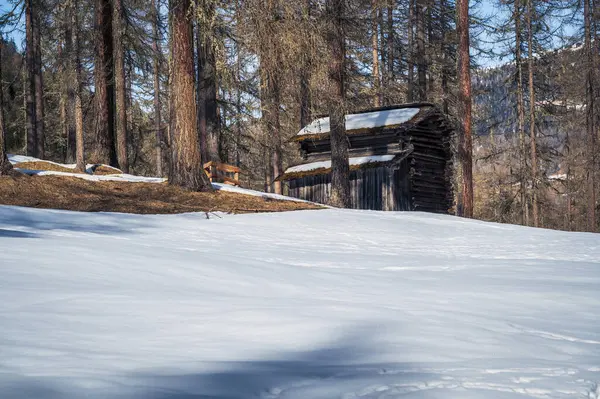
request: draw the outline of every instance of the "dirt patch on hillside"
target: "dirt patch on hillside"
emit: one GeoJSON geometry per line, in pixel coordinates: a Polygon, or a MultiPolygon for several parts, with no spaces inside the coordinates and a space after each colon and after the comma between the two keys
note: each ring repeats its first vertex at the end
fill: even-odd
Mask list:
{"type": "Polygon", "coordinates": [[[94,212],[98,211],[143,214],[172,214],[190,212],[216,212],[239,213],[276,212],[309,209],[321,209],[319,205],[292,201],[282,201],[256,196],[247,195],[224,191],[217,191],[210,193],[192,192],[163,183],[95,182],[73,177],[55,176],[23,176],[0,176],[0,204],[32,207],[94,212]]]}

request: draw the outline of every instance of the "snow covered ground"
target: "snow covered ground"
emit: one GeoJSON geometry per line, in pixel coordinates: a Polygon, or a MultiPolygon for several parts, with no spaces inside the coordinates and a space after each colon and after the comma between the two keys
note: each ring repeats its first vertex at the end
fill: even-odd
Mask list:
{"type": "Polygon", "coordinates": [[[0,206],[0,399],[91,399],[292,398],[296,399],[365,398],[599,398],[600,390],[600,235],[567,233],[479,222],[428,214],[332,210],[216,217],[207,220],[204,214],[152,216],[77,213],[0,206]]]}

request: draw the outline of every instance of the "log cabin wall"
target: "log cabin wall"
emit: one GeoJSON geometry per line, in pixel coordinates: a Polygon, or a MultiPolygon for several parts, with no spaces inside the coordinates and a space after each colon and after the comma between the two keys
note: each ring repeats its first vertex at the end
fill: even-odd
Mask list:
{"type": "MultiPolygon", "coordinates": [[[[350,171],[351,207],[354,209],[361,209],[394,211],[413,210],[410,190],[409,167],[408,161],[404,160],[399,165],[385,164],[375,167],[368,167],[350,171]]],[[[331,188],[331,173],[312,175],[289,180],[289,195],[298,198],[314,202],[328,204],[331,188]]]]}
{"type": "Polygon", "coordinates": [[[447,125],[444,119],[431,117],[410,130],[410,142],[414,148],[409,158],[410,165],[411,197],[414,210],[439,213],[447,213],[453,205],[453,176],[451,141],[451,127],[447,125]]]}

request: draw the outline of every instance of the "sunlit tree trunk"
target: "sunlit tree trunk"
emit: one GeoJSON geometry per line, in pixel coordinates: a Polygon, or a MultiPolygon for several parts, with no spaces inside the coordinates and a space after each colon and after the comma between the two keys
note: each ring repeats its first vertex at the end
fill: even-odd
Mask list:
{"type": "Polygon", "coordinates": [[[27,155],[32,156],[37,156],[36,115],[36,107],[35,62],[34,30],[33,25],[35,22],[33,7],[33,0],[25,0],[25,15],[26,27],[25,72],[26,76],[25,103],[26,128],[27,146],[27,155]]]}
{"type": "Polygon", "coordinates": [[[153,18],[152,22],[153,34],[153,90],[154,120],[156,155],[156,172],[157,176],[162,177],[164,173],[163,168],[162,136],[161,117],[160,86],[160,60],[161,56],[160,43],[159,16],[158,0],[152,0],[152,8],[153,18]]]}
{"type": "Polygon", "coordinates": [[[538,197],[539,172],[538,165],[538,160],[536,144],[536,126],[535,103],[534,70],[533,45],[533,11],[532,0],[527,0],[527,14],[528,36],[528,74],[530,115],[530,155],[531,165],[532,187],[532,211],[533,225],[538,228],[540,223],[538,197]]]}
{"type": "Polygon", "coordinates": [[[330,121],[330,135],[332,159],[331,186],[330,204],[333,206],[346,208],[350,207],[350,193],[348,147],[345,125],[345,115],[346,111],[345,104],[345,56],[346,52],[344,23],[345,7],[345,0],[326,0],[327,39],[330,55],[328,75],[332,98],[328,102],[328,106],[330,121]]]}
{"type": "Polygon", "coordinates": [[[425,43],[425,15],[426,9],[425,0],[415,0],[417,41],[416,39],[417,76],[418,84],[417,83],[418,99],[420,101],[426,101],[428,96],[427,89],[427,67],[425,43]]]}
{"type": "MultiPolygon", "coordinates": [[[[71,85],[69,81],[68,70],[64,65],[64,61],[60,61],[59,67],[59,74],[61,82],[61,86],[59,90],[59,105],[58,103],[61,136],[65,139],[66,147],[64,158],[65,163],[70,162],[75,158],[69,154],[72,149],[70,146],[69,139],[70,121],[68,117],[68,98],[71,85]]],[[[63,60],[68,57],[70,57],[70,50],[67,50],[67,35],[63,36],[57,46],[57,55],[59,60],[63,60]]],[[[70,21],[64,25],[70,26],[70,21]]]]}
{"type": "Polygon", "coordinates": [[[521,22],[522,15],[521,8],[521,0],[515,0],[514,8],[515,36],[515,60],[517,76],[517,103],[518,125],[519,155],[519,189],[522,211],[521,210],[522,224],[529,225],[529,221],[527,197],[527,191],[525,175],[526,171],[525,151],[525,113],[522,64],[522,41],[521,37],[522,33],[521,22]]]}
{"type": "Polygon", "coordinates": [[[413,102],[415,90],[414,85],[414,53],[415,55],[414,46],[414,32],[415,10],[415,4],[416,0],[408,0],[408,30],[407,35],[408,39],[407,62],[407,93],[406,97],[408,102],[413,102]]]}
{"type": "Polygon", "coordinates": [[[377,107],[381,106],[381,82],[379,70],[379,38],[378,34],[379,28],[379,12],[378,0],[371,0],[371,12],[372,46],[372,61],[373,65],[372,70],[373,87],[374,91],[373,96],[373,105],[377,107]]]}
{"type": "Polygon", "coordinates": [[[112,13],[110,0],[95,0],[95,66],[94,70],[95,78],[95,96],[96,108],[95,135],[93,155],[93,162],[104,163],[118,168],[118,162],[115,141],[114,117],[115,113],[113,60],[112,13]]]}
{"type": "Polygon", "coordinates": [[[458,0],[457,7],[457,16],[458,54],[458,79],[459,87],[458,114],[461,119],[459,153],[462,169],[462,216],[472,218],[473,216],[473,185],[472,162],[471,110],[472,106],[470,68],[470,56],[469,49],[470,45],[469,28],[469,0],[458,0]]]}
{"type": "Polygon", "coordinates": [[[125,51],[123,43],[123,37],[125,29],[124,22],[124,13],[122,0],[112,0],[113,4],[113,53],[114,65],[115,87],[115,101],[116,115],[115,126],[117,155],[119,167],[124,173],[129,173],[128,150],[127,146],[128,140],[127,110],[126,93],[125,62],[124,61],[125,51]]]}
{"type": "MultiPolygon", "coordinates": [[[[307,43],[303,42],[305,47],[302,62],[302,66],[300,72],[300,128],[303,128],[310,123],[312,102],[310,86],[310,80],[312,64],[311,59],[311,55],[308,53],[313,50],[308,47],[307,43]]],[[[303,22],[308,26],[311,13],[311,6],[312,8],[311,0],[305,0],[304,9],[303,22]]]]}
{"type": "Polygon", "coordinates": [[[595,148],[596,144],[595,109],[595,88],[594,63],[595,55],[593,54],[592,37],[593,2],[590,0],[583,0],[584,4],[584,46],[586,57],[586,108],[587,112],[586,119],[587,141],[587,165],[586,169],[587,203],[587,229],[592,232],[596,231],[596,186],[595,177],[596,159],[595,148]]]}
{"type": "Polygon", "coordinates": [[[42,71],[41,38],[40,26],[41,22],[40,15],[34,8],[34,21],[33,28],[34,50],[34,69],[35,91],[35,120],[37,155],[41,159],[45,158],[45,122],[44,118],[45,114],[44,105],[44,87],[42,71]]]}
{"type": "Polygon", "coordinates": [[[448,9],[448,5],[446,0],[441,0],[440,5],[441,11],[440,20],[440,24],[442,27],[442,57],[441,80],[442,102],[442,109],[445,114],[449,114],[450,84],[449,86],[450,77],[451,47],[448,42],[447,33],[448,9]]]}
{"type": "MultiPolygon", "coordinates": [[[[384,90],[390,90],[390,85],[394,82],[395,78],[395,65],[396,55],[394,43],[394,28],[394,20],[393,16],[394,12],[394,0],[388,0],[387,15],[387,37],[386,41],[387,45],[387,68],[386,87],[384,87],[384,90]]],[[[387,102],[391,101],[388,95],[387,102]]]]}
{"type": "Polygon", "coordinates": [[[73,31],[72,40],[72,47],[74,54],[73,60],[74,68],[74,76],[75,80],[73,93],[74,97],[75,140],[76,167],[81,172],[85,171],[86,167],[84,149],[84,134],[83,111],[81,95],[83,82],[81,59],[80,29],[78,14],[78,0],[73,0],[74,7],[72,17],[72,27],[73,31]]]}
{"type": "Polygon", "coordinates": [[[283,173],[283,160],[281,134],[281,124],[279,108],[281,103],[281,86],[277,76],[274,82],[270,83],[274,86],[269,90],[273,90],[271,94],[272,98],[269,104],[270,109],[269,126],[270,135],[273,146],[272,157],[273,179],[273,192],[277,194],[283,194],[281,181],[276,179],[283,173]]]}
{"type": "Polygon", "coordinates": [[[219,122],[217,98],[217,81],[216,58],[214,48],[214,30],[211,25],[205,24],[211,24],[214,17],[215,9],[214,0],[206,0],[203,4],[204,21],[198,21],[196,28],[197,57],[198,61],[197,69],[198,117],[200,141],[203,160],[208,161],[220,161],[219,146],[219,122]]]}
{"type": "Polygon", "coordinates": [[[172,128],[172,162],[169,183],[196,191],[210,191],[212,188],[202,164],[198,138],[196,100],[194,76],[194,60],[192,26],[190,15],[190,0],[172,0],[172,86],[171,90],[172,128]]]}
{"type": "Polygon", "coordinates": [[[2,71],[2,56],[3,44],[0,40],[0,175],[4,175],[10,172],[12,168],[12,166],[8,159],[6,152],[6,142],[5,138],[6,134],[4,112],[4,100],[2,80],[3,76],[2,71]]]}

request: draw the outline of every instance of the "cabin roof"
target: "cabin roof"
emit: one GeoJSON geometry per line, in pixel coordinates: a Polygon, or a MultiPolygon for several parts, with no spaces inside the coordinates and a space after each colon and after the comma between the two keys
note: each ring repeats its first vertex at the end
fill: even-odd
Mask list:
{"type": "MultiPolygon", "coordinates": [[[[402,126],[402,125],[415,120],[422,110],[427,109],[431,109],[433,105],[429,103],[415,103],[413,104],[408,104],[383,107],[346,115],[346,133],[351,134],[378,128],[402,126]]],[[[330,119],[327,115],[326,116],[316,119],[299,131],[295,137],[295,141],[301,141],[307,139],[313,139],[321,137],[328,136],[330,132],[330,119]]]]}
{"type": "MultiPolygon", "coordinates": [[[[308,176],[326,174],[331,173],[331,160],[315,162],[290,167],[276,180],[288,180],[308,176]]],[[[358,157],[353,157],[349,158],[350,169],[353,170],[364,168],[373,167],[392,162],[402,154],[389,154],[387,155],[377,155],[358,157]]]]}

